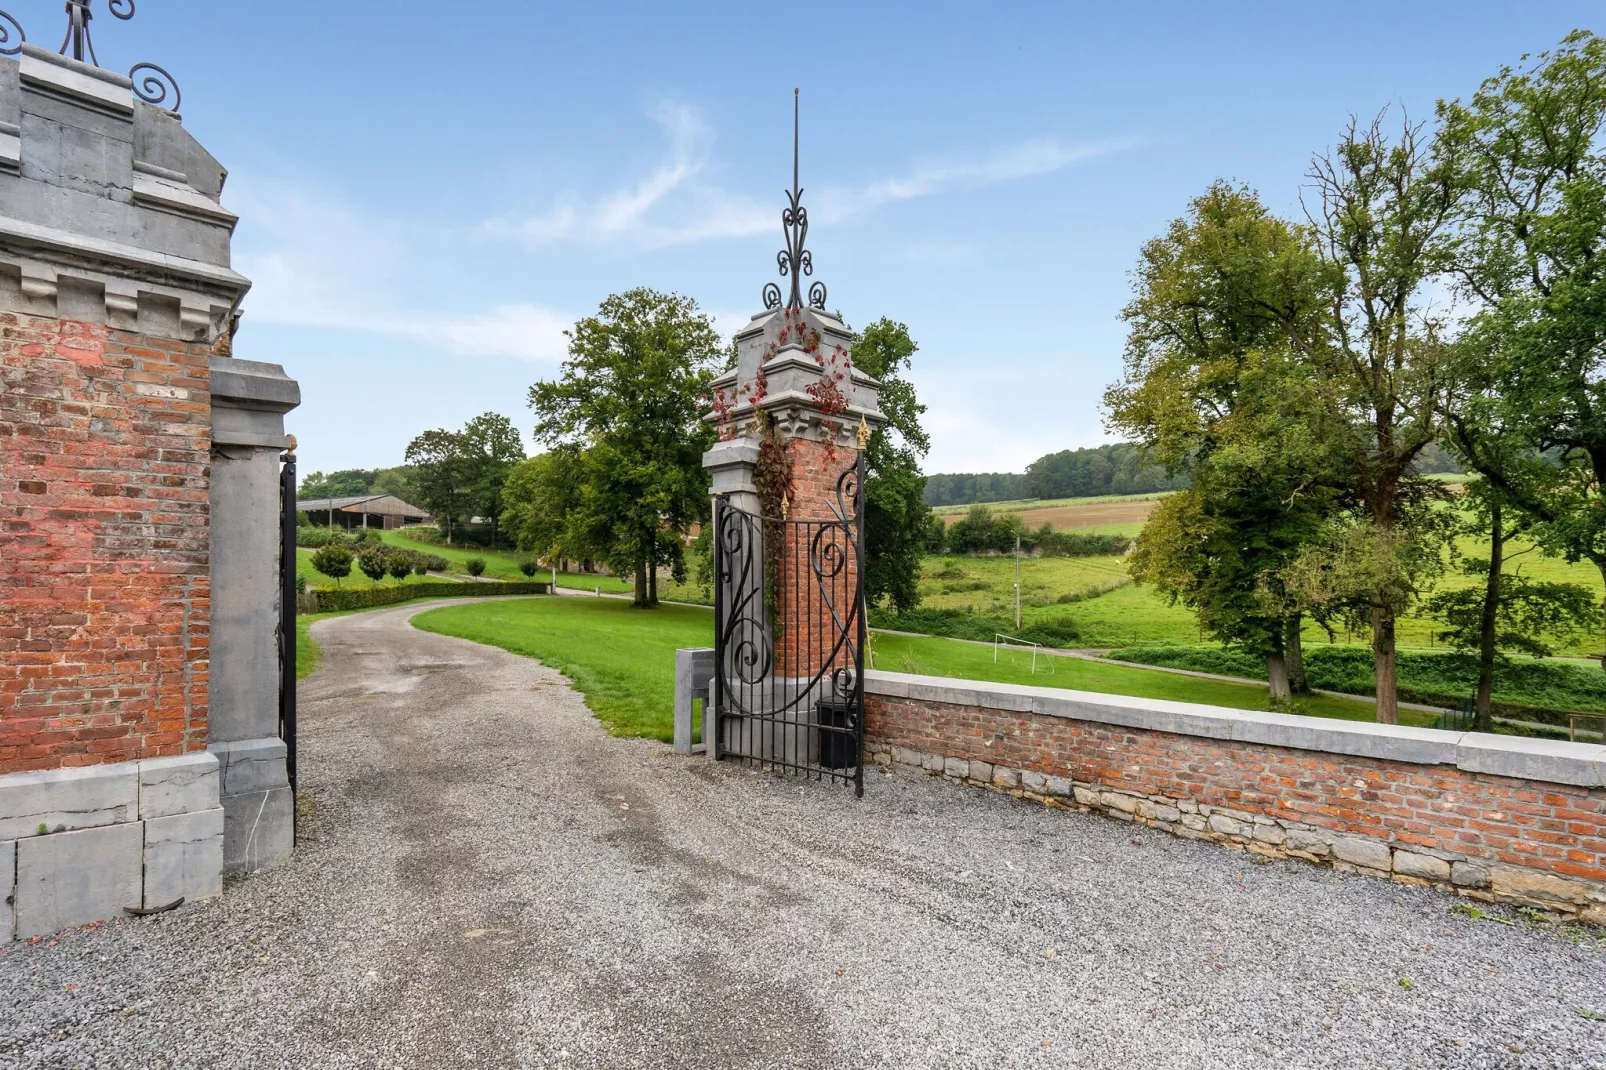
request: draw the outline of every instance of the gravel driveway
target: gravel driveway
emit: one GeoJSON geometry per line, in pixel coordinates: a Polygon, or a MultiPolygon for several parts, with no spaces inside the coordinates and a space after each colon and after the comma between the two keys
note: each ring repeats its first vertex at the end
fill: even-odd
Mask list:
{"type": "Polygon", "coordinates": [[[221,900],[0,951],[0,1065],[28,1067],[807,1067],[1517,1067],[1606,1067],[1606,1024],[1578,1012],[1606,1012],[1606,944],[1452,915],[1447,897],[1293,864],[1252,865],[1246,856],[907,774],[873,774],[865,794],[674,756],[664,745],[608,738],[560,676],[527,659],[409,628],[415,605],[328,620],[314,626],[326,659],[303,687],[302,786],[316,803],[309,836],[290,866],[233,884],[221,900]]]}

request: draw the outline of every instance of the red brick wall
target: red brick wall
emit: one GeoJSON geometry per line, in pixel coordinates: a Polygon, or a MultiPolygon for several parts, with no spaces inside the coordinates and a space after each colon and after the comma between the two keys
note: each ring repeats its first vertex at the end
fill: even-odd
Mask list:
{"type": "Polygon", "coordinates": [[[176,755],[206,748],[209,599],[208,485],[210,458],[209,352],[205,347],[93,325],[0,312],[0,774],[176,755]]]}
{"type": "Polygon", "coordinates": [[[1606,789],[1547,784],[1466,772],[1447,766],[1426,766],[1133,729],[1082,721],[944,703],[866,696],[866,741],[1052,775],[1119,791],[1191,801],[1415,847],[1427,848],[1593,882],[1606,882],[1606,789]]]}
{"type": "MultiPolygon", "coordinates": [[[[833,605],[840,616],[853,607],[859,569],[844,530],[827,529],[816,545],[820,525],[787,524],[777,580],[780,628],[776,654],[778,675],[788,678],[814,676],[836,650],[834,662],[839,667],[849,663],[830,609],[833,605]],[[821,591],[822,579],[815,574],[813,558],[818,554],[826,593],[821,591]]],[[[795,496],[787,517],[793,521],[834,519],[838,478],[857,462],[857,449],[831,448],[822,442],[795,439],[791,445],[795,496]]]]}

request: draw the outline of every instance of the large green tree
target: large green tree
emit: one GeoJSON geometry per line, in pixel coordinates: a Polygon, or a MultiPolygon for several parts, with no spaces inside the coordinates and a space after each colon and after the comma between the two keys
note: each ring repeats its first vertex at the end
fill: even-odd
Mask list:
{"type": "Polygon", "coordinates": [[[930,440],[920,421],[926,410],[907,375],[918,347],[905,325],[883,317],[856,334],[851,349],[856,367],[881,381],[879,405],[888,423],[871,434],[867,450],[869,474],[865,488],[865,595],[871,605],[885,601],[899,612],[915,608],[919,602],[919,573],[932,514],[924,499],[925,479],[920,470],[921,460],[930,449],[930,440]]]}
{"type": "Polygon", "coordinates": [[[459,433],[436,428],[420,434],[408,446],[405,457],[413,471],[412,486],[417,499],[416,504],[428,510],[442,528],[450,544],[455,524],[470,511],[473,467],[459,433]]]}
{"type": "Polygon", "coordinates": [[[1531,536],[1571,560],[1589,560],[1606,576],[1606,408],[1606,150],[1606,41],[1583,30],[1569,35],[1557,49],[1498,72],[1468,100],[1440,104],[1445,143],[1453,147],[1465,192],[1453,267],[1465,293],[1477,308],[1459,346],[1466,388],[1449,408],[1452,439],[1468,465],[1483,474],[1512,506],[1536,520],[1531,536]]]}
{"type": "Polygon", "coordinates": [[[528,397],[538,419],[535,438],[548,446],[579,448],[578,501],[571,515],[570,534],[617,571],[635,576],[635,604],[643,608],[657,605],[657,569],[664,564],[683,575],[685,532],[706,517],[708,481],[700,460],[714,435],[701,418],[700,401],[726,354],[711,320],[690,298],[639,288],[606,298],[595,315],[579,321],[569,333],[569,357],[556,380],[536,383],[528,397]]]}
{"type": "Polygon", "coordinates": [[[1153,460],[1190,485],[1159,505],[1137,542],[1131,565],[1133,574],[1194,609],[1203,628],[1220,640],[1265,659],[1274,700],[1303,688],[1297,607],[1284,590],[1280,574],[1312,539],[1339,496],[1330,471],[1332,458],[1312,401],[1305,354],[1325,315],[1332,276],[1303,231],[1274,217],[1250,190],[1218,181],[1190,204],[1188,212],[1143,248],[1134,276],[1135,296],[1123,313],[1129,329],[1123,381],[1111,387],[1105,398],[1112,427],[1138,440],[1153,460]]]}
{"type": "Polygon", "coordinates": [[[1417,462],[1438,436],[1445,397],[1453,385],[1451,348],[1440,341],[1433,317],[1433,296],[1450,263],[1449,233],[1460,196],[1460,170],[1453,145],[1404,119],[1397,137],[1385,133],[1381,117],[1368,125],[1352,122],[1331,154],[1316,157],[1308,174],[1315,197],[1308,216],[1329,276],[1324,330],[1296,337],[1311,370],[1329,441],[1342,452],[1346,487],[1355,502],[1355,514],[1319,554],[1341,545],[1351,567],[1323,570],[1321,562],[1305,562],[1304,576],[1324,579],[1309,590],[1322,590],[1334,600],[1361,607],[1371,626],[1379,722],[1398,722],[1396,618],[1413,604],[1437,558],[1432,551],[1434,511],[1424,505],[1440,488],[1417,472],[1417,462]],[[1388,558],[1362,562],[1367,553],[1388,558]]]}
{"type": "Polygon", "coordinates": [[[518,431],[508,418],[492,411],[472,418],[459,433],[461,448],[470,471],[470,481],[467,489],[473,514],[488,520],[492,528],[492,543],[497,541],[503,509],[502,499],[504,486],[514,466],[525,459],[525,450],[518,431]]]}

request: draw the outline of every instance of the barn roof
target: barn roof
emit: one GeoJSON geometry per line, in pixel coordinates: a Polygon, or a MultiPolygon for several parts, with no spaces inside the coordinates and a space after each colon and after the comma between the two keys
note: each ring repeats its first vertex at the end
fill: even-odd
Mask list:
{"type": "Polygon", "coordinates": [[[344,511],[382,515],[427,518],[430,514],[393,495],[387,494],[372,494],[359,496],[347,497],[298,499],[296,505],[298,511],[344,511]]]}

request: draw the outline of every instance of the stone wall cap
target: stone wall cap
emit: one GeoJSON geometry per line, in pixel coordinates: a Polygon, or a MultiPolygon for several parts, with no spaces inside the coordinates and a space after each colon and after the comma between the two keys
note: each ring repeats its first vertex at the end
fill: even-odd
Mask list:
{"type": "Polygon", "coordinates": [[[211,390],[214,403],[220,400],[239,403],[246,407],[271,411],[286,412],[299,406],[301,399],[299,384],[288,376],[280,365],[225,357],[212,357],[211,362],[211,390]]]}
{"type": "Polygon", "coordinates": [[[1586,787],[1606,787],[1606,746],[1540,738],[1504,736],[1469,732],[1460,737],[1457,760],[1457,766],[1466,771],[1586,787]]]}
{"type": "Polygon", "coordinates": [[[1129,728],[1413,764],[1453,766],[1467,772],[1500,775],[1525,780],[1596,788],[1606,786],[1606,746],[1523,737],[1512,737],[1234,709],[1197,704],[1029,685],[1007,684],[870,670],[864,674],[866,694],[916,701],[930,701],[1094,722],[1129,728]]]}

